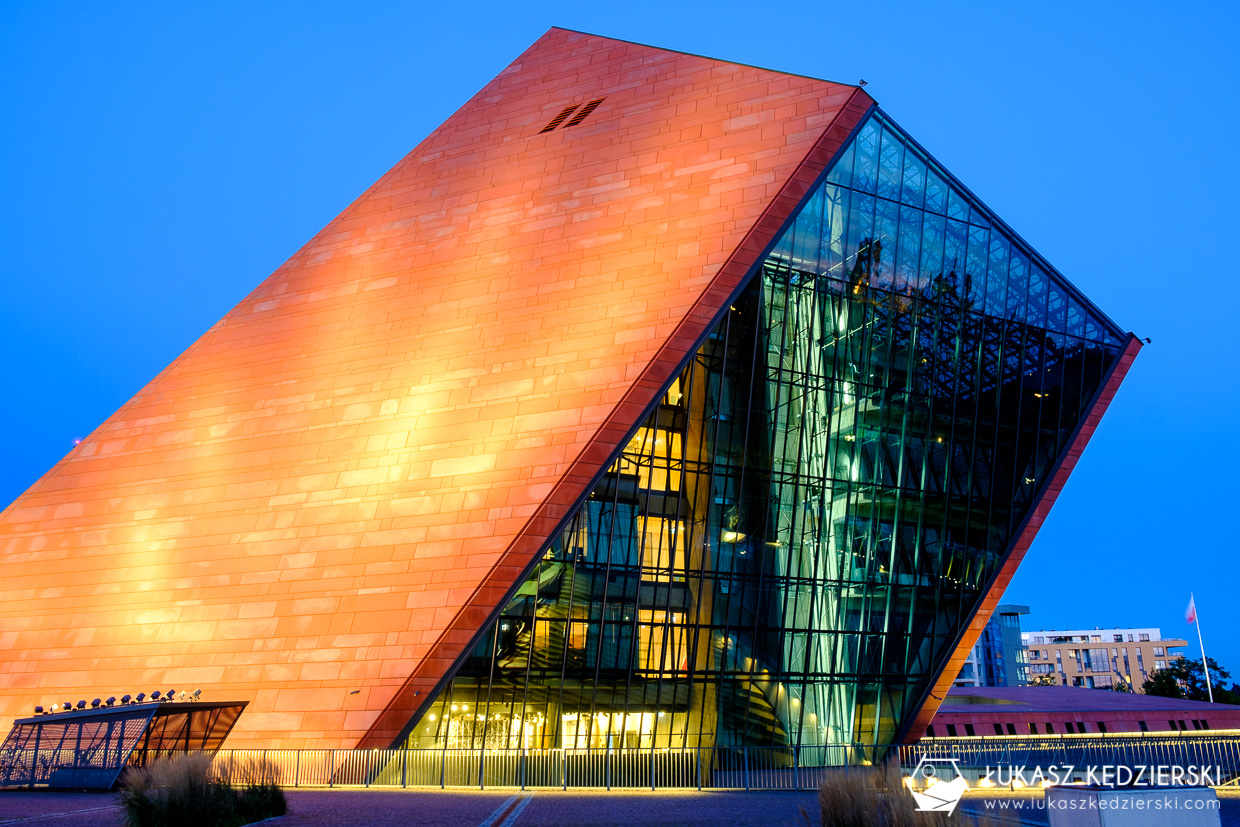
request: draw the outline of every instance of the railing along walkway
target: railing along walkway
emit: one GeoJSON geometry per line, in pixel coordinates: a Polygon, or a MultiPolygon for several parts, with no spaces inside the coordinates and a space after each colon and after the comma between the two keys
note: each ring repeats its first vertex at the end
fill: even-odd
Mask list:
{"type": "Polygon", "coordinates": [[[997,767],[1074,766],[1212,766],[1222,770],[1221,784],[1240,778],[1240,731],[1148,735],[1143,734],[1015,736],[923,739],[919,744],[902,746],[728,747],[673,749],[405,749],[383,750],[307,749],[221,750],[213,759],[222,768],[265,761],[276,775],[277,783],[287,787],[349,787],[596,788],[765,789],[802,790],[818,788],[824,773],[839,766],[872,763],[886,756],[898,760],[902,772],[909,773],[923,759],[954,759],[963,771],[997,767]]]}

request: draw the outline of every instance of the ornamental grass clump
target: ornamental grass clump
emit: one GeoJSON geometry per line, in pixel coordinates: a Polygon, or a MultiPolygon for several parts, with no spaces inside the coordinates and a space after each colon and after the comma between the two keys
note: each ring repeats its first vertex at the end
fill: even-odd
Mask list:
{"type": "MultiPolygon", "coordinates": [[[[947,822],[943,813],[917,811],[915,801],[904,785],[897,765],[885,767],[857,767],[841,768],[827,772],[818,795],[823,827],[943,827],[947,822]]],[[[958,809],[950,820],[952,827],[988,827],[995,825],[1019,823],[964,813],[958,809]]]]}
{"type": "Polygon", "coordinates": [[[122,796],[127,822],[131,827],[237,827],[283,814],[287,811],[287,804],[274,766],[262,758],[227,763],[213,772],[211,756],[199,754],[184,754],[157,759],[145,768],[130,768],[122,782],[122,796]]]}

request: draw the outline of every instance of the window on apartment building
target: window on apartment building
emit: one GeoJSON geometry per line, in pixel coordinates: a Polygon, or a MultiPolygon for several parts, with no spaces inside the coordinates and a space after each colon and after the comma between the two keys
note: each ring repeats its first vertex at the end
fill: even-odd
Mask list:
{"type": "Polygon", "coordinates": [[[965,724],[965,731],[967,736],[976,736],[975,730],[973,724],[965,724]]]}
{"type": "Polygon", "coordinates": [[[1078,675],[1073,677],[1073,685],[1078,687],[1084,685],[1083,677],[1078,675]]]}
{"type": "Polygon", "coordinates": [[[1091,671],[1098,672],[1105,672],[1109,673],[1111,670],[1107,648],[1095,648],[1088,650],[1088,658],[1091,671]]]}
{"type": "Polygon", "coordinates": [[[1095,687],[1109,688],[1113,685],[1113,681],[1111,675],[1099,675],[1094,678],[1094,683],[1095,687]]]}
{"type": "Polygon", "coordinates": [[[1165,651],[1164,647],[1159,646],[1157,647],[1153,647],[1153,654],[1157,657],[1165,656],[1165,651]]]}
{"type": "Polygon", "coordinates": [[[1155,665],[1156,669],[1166,669],[1166,661],[1160,659],[1155,661],[1155,665]]]}
{"type": "Polygon", "coordinates": [[[1113,635],[1113,641],[1116,642],[1123,642],[1123,635],[1121,634],[1115,634],[1117,635],[1113,635]]]}
{"type": "Polygon", "coordinates": [[[1127,642],[1133,642],[1133,635],[1128,633],[1127,638],[1127,642]]]}
{"type": "Polygon", "coordinates": [[[1150,637],[1148,633],[1140,633],[1139,636],[1139,641],[1146,642],[1150,641],[1150,637]]]}
{"type": "Polygon", "coordinates": [[[1045,640],[1043,636],[1036,636],[1031,640],[1035,644],[1040,645],[1045,643],[1045,640]]]}
{"type": "Polygon", "coordinates": [[[1102,642],[1102,635],[1094,635],[1090,637],[1090,642],[1102,642]]]}

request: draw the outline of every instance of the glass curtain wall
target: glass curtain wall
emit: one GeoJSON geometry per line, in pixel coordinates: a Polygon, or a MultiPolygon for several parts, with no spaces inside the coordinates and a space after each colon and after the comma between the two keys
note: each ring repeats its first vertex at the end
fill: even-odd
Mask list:
{"type": "Polygon", "coordinates": [[[877,112],[866,123],[714,329],[413,730],[408,746],[488,749],[881,745],[894,741],[946,660],[1121,346],[1121,332],[1010,234],[877,112]]]}

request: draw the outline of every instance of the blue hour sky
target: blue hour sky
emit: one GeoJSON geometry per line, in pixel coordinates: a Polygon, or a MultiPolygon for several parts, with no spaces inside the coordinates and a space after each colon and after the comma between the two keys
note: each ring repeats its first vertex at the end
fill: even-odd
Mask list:
{"type": "Polygon", "coordinates": [[[1159,625],[1167,636],[1195,637],[1182,619],[1189,592],[1195,590],[1209,654],[1240,673],[1237,537],[1226,514],[1237,514],[1237,318],[1240,289],[1233,238],[1240,216],[1232,166],[1237,153],[1240,5],[1229,3],[707,3],[66,3],[7,1],[0,8],[0,339],[5,378],[0,391],[0,507],[9,503],[476,91],[552,25],[846,82],[863,79],[884,109],[1121,325],[1154,342],[1143,351],[1004,599],[1032,606],[1027,628],[1159,625]]]}

